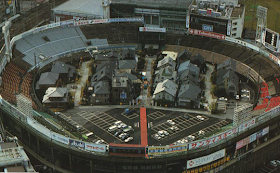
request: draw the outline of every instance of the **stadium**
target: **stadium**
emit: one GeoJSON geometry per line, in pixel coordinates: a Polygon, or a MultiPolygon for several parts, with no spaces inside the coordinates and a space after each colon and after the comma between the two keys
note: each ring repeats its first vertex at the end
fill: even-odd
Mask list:
{"type": "MultiPolygon", "coordinates": [[[[18,26],[23,19],[19,17],[10,23],[6,23],[3,33],[9,35],[6,29],[10,28],[12,39],[5,42],[0,54],[1,68],[1,120],[6,130],[16,136],[26,151],[44,164],[59,172],[108,173],[150,172],[154,173],[201,172],[257,172],[257,168],[272,160],[279,158],[280,153],[279,118],[280,103],[279,66],[279,55],[270,48],[279,46],[269,39],[270,49],[235,37],[240,33],[228,32],[227,24],[213,28],[214,34],[209,31],[195,31],[202,27],[216,26],[216,24],[198,24],[190,22],[190,30],[186,29],[187,14],[186,8],[182,8],[181,4],[188,8],[192,1],[185,3],[179,0],[167,8],[165,2],[133,3],[129,1],[113,1],[99,6],[106,12],[109,8],[110,17],[106,18],[77,15],[82,19],[78,20],[73,20],[68,17],[73,13],[63,11],[61,5],[53,8],[54,21],[50,24],[40,25],[31,19],[29,25],[25,20],[26,31],[20,30],[18,26]],[[95,105],[79,106],[83,99],[77,99],[77,93],[87,87],[75,88],[71,82],[87,80],[94,83],[88,79],[92,76],[83,69],[85,61],[100,61],[93,57],[113,51],[120,54],[126,49],[146,51],[151,48],[156,56],[161,56],[163,51],[181,52],[187,50],[189,54],[194,55],[200,54],[204,57],[207,64],[219,65],[233,60],[236,65],[234,71],[244,86],[238,90],[250,89],[249,99],[241,103],[252,103],[247,107],[238,107],[242,110],[234,109],[225,115],[215,116],[202,109],[187,109],[180,107],[164,107],[151,104],[147,98],[142,98],[138,104],[129,102],[129,98],[132,93],[137,93],[137,89],[123,93],[117,93],[116,100],[117,104],[110,104],[114,101],[103,100],[107,104],[101,105],[97,104],[97,97],[90,100],[95,105]],[[66,104],[67,109],[50,109],[50,102],[41,102],[47,100],[40,90],[42,74],[50,72],[60,61],[59,71],[70,65],[60,83],[67,83],[68,92],[76,96],[73,100],[73,105],[66,104]],[[130,134],[133,140],[126,143],[114,134],[119,124],[118,120],[133,129],[130,134]],[[82,70],[76,75],[71,73],[72,65],[82,70]],[[132,112],[125,113],[127,108],[131,108],[132,112]],[[172,16],[176,15],[180,16],[174,20],[172,16]],[[235,119],[236,115],[240,115],[241,119],[235,119]],[[159,139],[160,131],[164,133],[159,139]],[[145,11],[144,8],[153,10],[145,11]],[[168,10],[169,15],[165,16],[168,10]]],[[[38,6],[34,10],[39,18],[44,18],[49,8],[38,6]]],[[[189,15],[191,22],[193,17],[200,18],[197,14],[189,15]]],[[[204,15],[199,21],[208,21],[204,15]]],[[[106,82],[102,82],[101,88],[106,88],[106,82]]],[[[112,78],[125,78],[116,74],[112,78]]],[[[59,102],[57,107],[66,107],[59,102]]],[[[134,81],[140,88],[141,82],[134,81]]],[[[55,94],[60,94],[65,90],[61,90],[55,94]]],[[[116,66],[121,67],[121,60],[116,66]]],[[[216,20],[223,23],[228,21],[216,20]]],[[[182,60],[176,59],[177,63],[182,60]]],[[[238,12],[243,13],[239,8],[238,12]]]]}

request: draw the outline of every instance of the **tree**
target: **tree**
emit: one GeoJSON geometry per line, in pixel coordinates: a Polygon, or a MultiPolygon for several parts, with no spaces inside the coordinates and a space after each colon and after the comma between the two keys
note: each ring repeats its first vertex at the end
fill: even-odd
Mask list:
{"type": "Polygon", "coordinates": [[[211,114],[213,114],[217,113],[217,102],[212,102],[209,108],[210,108],[211,112],[211,114]]]}
{"type": "Polygon", "coordinates": [[[218,92],[218,88],[217,85],[212,85],[211,92],[212,94],[216,96],[218,92]]]}

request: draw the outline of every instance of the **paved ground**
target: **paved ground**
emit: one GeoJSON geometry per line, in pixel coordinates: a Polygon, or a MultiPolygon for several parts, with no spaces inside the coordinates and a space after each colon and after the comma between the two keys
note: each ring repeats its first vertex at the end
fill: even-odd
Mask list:
{"type": "Polygon", "coordinates": [[[205,93],[204,97],[207,98],[208,105],[211,105],[211,103],[216,101],[218,99],[213,99],[211,92],[212,85],[211,80],[211,75],[214,70],[214,67],[212,65],[208,64],[207,64],[207,70],[205,76],[205,93]]]}
{"type": "MultiPolygon", "coordinates": [[[[223,120],[203,115],[204,120],[200,120],[196,118],[197,115],[201,115],[203,114],[187,113],[189,119],[185,118],[186,112],[182,112],[167,110],[147,109],[148,135],[148,141],[149,145],[164,145],[171,144],[182,138],[186,137],[191,134],[196,135],[198,131],[209,127],[208,131],[206,130],[204,132],[209,132],[214,129],[225,125],[229,123],[225,123],[225,120],[223,120]],[[154,138],[154,135],[160,130],[166,130],[170,134],[166,136],[159,140],[154,138]],[[173,125],[167,122],[167,120],[172,120],[179,129],[175,131],[170,129],[173,125]]],[[[93,139],[102,138],[108,143],[112,142],[115,143],[125,143],[119,138],[114,136],[115,131],[113,132],[108,132],[108,128],[114,125],[114,122],[120,120],[134,129],[134,131],[129,133],[134,139],[134,140],[128,143],[133,144],[139,144],[141,140],[140,136],[140,110],[137,108],[135,113],[128,116],[123,114],[125,108],[83,107],[78,107],[78,108],[66,111],[61,114],[64,115],[70,120],[68,121],[74,123],[72,124],[83,126],[79,131],[83,134],[88,134],[86,133],[93,132],[97,137],[93,139]]]]}
{"type": "Polygon", "coordinates": [[[81,93],[84,86],[85,86],[88,79],[89,74],[89,70],[88,65],[91,61],[85,61],[87,62],[83,62],[79,72],[79,75],[82,76],[78,84],[77,83],[77,88],[75,94],[74,100],[74,104],[75,106],[79,106],[79,105],[81,101],[81,93]]]}

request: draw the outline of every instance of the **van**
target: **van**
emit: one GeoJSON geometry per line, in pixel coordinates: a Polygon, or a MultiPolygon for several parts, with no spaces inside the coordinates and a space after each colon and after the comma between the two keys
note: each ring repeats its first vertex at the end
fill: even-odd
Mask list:
{"type": "Polygon", "coordinates": [[[112,132],[118,129],[118,128],[116,125],[112,125],[114,126],[109,127],[108,132],[112,132]]]}

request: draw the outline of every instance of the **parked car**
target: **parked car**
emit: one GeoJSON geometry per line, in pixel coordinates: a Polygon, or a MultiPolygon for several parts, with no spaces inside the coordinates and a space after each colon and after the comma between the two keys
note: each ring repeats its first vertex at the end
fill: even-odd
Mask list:
{"type": "Polygon", "coordinates": [[[203,116],[199,115],[197,116],[196,117],[196,118],[203,121],[205,118],[203,116]]]}
{"type": "Polygon", "coordinates": [[[269,165],[272,167],[277,167],[278,166],[276,161],[274,160],[273,160],[269,162],[269,165]]]}
{"type": "Polygon", "coordinates": [[[128,134],[126,134],[122,136],[121,139],[122,141],[123,139],[123,141],[129,137],[131,136],[128,134]]]}
{"type": "Polygon", "coordinates": [[[104,143],[104,140],[100,139],[102,140],[98,140],[94,143],[98,144],[100,144],[104,143]]]}
{"type": "Polygon", "coordinates": [[[114,136],[116,137],[120,135],[122,132],[120,129],[119,131],[115,132],[114,136]]]}
{"type": "Polygon", "coordinates": [[[195,136],[191,135],[190,136],[189,134],[188,139],[191,141],[195,140],[195,136]]]}
{"type": "Polygon", "coordinates": [[[126,143],[132,141],[133,139],[133,137],[127,137],[129,138],[125,139],[124,143],[125,141],[126,143]]]}
{"type": "Polygon", "coordinates": [[[171,120],[167,120],[168,123],[172,125],[176,125],[174,124],[176,123],[171,120]]]}
{"type": "Polygon", "coordinates": [[[165,136],[169,135],[169,133],[165,130],[163,130],[163,132],[165,136]]]}
{"type": "Polygon", "coordinates": [[[121,138],[128,133],[122,133],[117,137],[121,138]]]}
{"type": "Polygon", "coordinates": [[[186,113],[184,116],[185,119],[189,119],[190,118],[186,113]]]}
{"type": "Polygon", "coordinates": [[[123,132],[127,133],[127,132],[135,130],[130,126],[127,126],[127,127],[123,129],[123,132]]]}
{"type": "Polygon", "coordinates": [[[175,131],[179,131],[180,130],[177,126],[173,126],[169,128],[170,130],[175,131]]]}
{"type": "Polygon", "coordinates": [[[201,135],[205,135],[205,131],[204,130],[200,130],[198,133],[199,137],[201,135]]]}
{"type": "Polygon", "coordinates": [[[126,115],[130,115],[136,112],[136,110],[132,108],[129,108],[125,109],[124,115],[125,114],[126,115]]]}
{"type": "Polygon", "coordinates": [[[227,101],[228,99],[224,97],[220,97],[219,100],[220,101],[227,101]]]}
{"type": "Polygon", "coordinates": [[[164,137],[165,136],[163,131],[158,131],[158,135],[161,137],[164,137]]]}
{"type": "Polygon", "coordinates": [[[154,137],[158,140],[162,139],[161,138],[158,134],[155,134],[154,137]]]}

